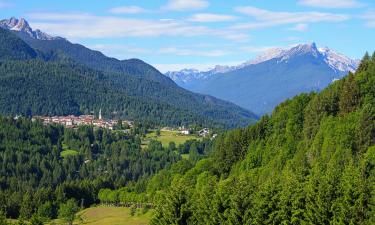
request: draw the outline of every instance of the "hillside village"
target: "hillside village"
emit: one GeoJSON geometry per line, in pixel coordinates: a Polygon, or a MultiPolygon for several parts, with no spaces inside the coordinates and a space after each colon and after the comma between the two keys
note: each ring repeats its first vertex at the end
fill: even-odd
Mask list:
{"type": "MultiPolygon", "coordinates": [[[[111,130],[114,130],[117,125],[119,125],[119,120],[108,119],[104,119],[99,111],[99,117],[97,118],[93,115],[83,115],[77,116],[73,115],[61,116],[33,116],[31,120],[35,121],[39,120],[43,122],[44,125],[52,124],[53,123],[62,125],[68,128],[76,128],[79,126],[84,125],[91,126],[99,128],[103,128],[111,130]]],[[[204,128],[195,132],[191,129],[184,126],[176,128],[165,127],[160,130],[165,131],[173,131],[177,130],[180,135],[188,136],[194,134],[201,137],[209,137],[211,133],[210,128],[204,128]]],[[[134,127],[134,121],[124,120],[122,122],[122,126],[126,126],[130,128],[134,127]]],[[[218,134],[213,134],[214,139],[218,134]]]]}
{"type": "MultiPolygon", "coordinates": [[[[53,123],[60,124],[68,128],[75,128],[81,125],[84,125],[98,127],[113,130],[115,127],[119,122],[118,120],[106,119],[102,118],[101,111],[99,113],[99,117],[96,119],[94,115],[83,115],[77,116],[73,115],[63,116],[33,116],[32,120],[41,120],[45,126],[46,125],[53,123]]],[[[133,121],[124,120],[123,122],[122,120],[122,125],[130,127],[130,128],[133,127],[133,121]]]]}

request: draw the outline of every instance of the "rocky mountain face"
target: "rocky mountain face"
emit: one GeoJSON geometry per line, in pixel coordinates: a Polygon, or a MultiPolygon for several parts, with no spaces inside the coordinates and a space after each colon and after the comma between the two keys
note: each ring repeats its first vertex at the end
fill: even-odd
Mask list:
{"type": "Polygon", "coordinates": [[[35,39],[42,40],[54,40],[63,39],[60,37],[54,37],[43,32],[38,29],[34,30],[30,27],[29,23],[23,18],[19,19],[12,17],[13,18],[0,20],[0,26],[1,28],[22,33],[22,34],[35,39]]]}

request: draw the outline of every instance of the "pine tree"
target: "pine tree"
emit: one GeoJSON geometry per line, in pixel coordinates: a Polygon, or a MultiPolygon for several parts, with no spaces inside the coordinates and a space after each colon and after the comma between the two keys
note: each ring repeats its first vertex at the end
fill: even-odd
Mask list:
{"type": "Polygon", "coordinates": [[[354,74],[350,73],[349,74],[349,75],[345,78],[340,97],[340,103],[339,101],[340,111],[343,115],[344,114],[354,111],[359,104],[360,99],[360,95],[359,88],[355,80],[354,74]]]}

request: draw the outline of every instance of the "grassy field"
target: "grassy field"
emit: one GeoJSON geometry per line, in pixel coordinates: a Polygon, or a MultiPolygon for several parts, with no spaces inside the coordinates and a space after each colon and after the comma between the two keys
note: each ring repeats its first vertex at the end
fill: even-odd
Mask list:
{"type": "MultiPolygon", "coordinates": [[[[140,214],[138,210],[136,215],[132,216],[130,214],[130,208],[119,207],[115,207],[97,206],[99,207],[94,207],[86,209],[82,211],[77,214],[78,220],[77,218],[73,225],[82,225],[80,224],[89,225],[147,225],[152,217],[152,211],[150,211],[145,214],[140,214]]],[[[53,222],[60,225],[64,223],[60,220],[54,220],[53,222]]]]}
{"type": "Polygon", "coordinates": [[[61,151],[60,155],[62,156],[60,157],[66,158],[64,157],[75,155],[79,154],[78,153],[78,152],[74,150],[64,150],[62,151],[61,151]]]}
{"type": "Polygon", "coordinates": [[[143,145],[147,145],[148,144],[150,140],[157,140],[161,142],[163,146],[164,147],[168,147],[170,142],[175,142],[177,147],[180,144],[182,144],[188,140],[195,139],[201,139],[195,135],[183,135],[178,131],[161,131],[159,136],[156,135],[156,131],[152,131],[146,135],[146,137],[143,141],[143,145]]]}
{"type": "Polygon", "coordinates": [[[70,156],[79,154],[78,153],[78,151],[70,149],[69,149],[68,145],[67,145],[64,143],[62,143],[62,150],[60,154],[60,156],[64,158],[70,156]]]}

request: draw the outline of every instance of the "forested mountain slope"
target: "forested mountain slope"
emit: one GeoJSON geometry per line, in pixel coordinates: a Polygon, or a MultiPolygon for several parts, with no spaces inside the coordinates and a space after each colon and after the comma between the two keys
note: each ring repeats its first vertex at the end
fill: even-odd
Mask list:
{"type": "MultiPolygon", "coordinates": [[[[76,62],[70,57],[59,51],[46,51],[34,50],[11,32],[1,29],[1,38],[8,41],[2,42],[0,46],[4,51],[0,52],[0,59],[7,59],[0,62],[0,87],[2,95],[0,97],[0,113],[4,114],[41,115],[59,115],[88,113],[92,111],[98,111],[101,107],[106,118],[117,117],[135,120],[142,120],[157,124],[171,125],[190,124],[201,124],[207,126],[232,127],[245,125],[254,121],[257,116],[233,104],[208,96],[193,93],[178,87],[174,84],[165,84],[125,73],[93,70],[76,62]]],[[[151,68],[142,66],[143,64],[136,60],[134,66],[145,69],[151,68]]]]}
{"type": "Polygon", "coordinates": [[[343,79],[335,82],[320,93],[302,94],[284,102],[277,107],[270,116],[265,116],[256,124],[247,128],[230,131],[220,136],[215,140],[211,156],[198,162],[193,168],[180,165],[172,170],[164,170],[148,182],[147,194],[156,205],[156,214],[151,224],[375,224],[375,54],[371,57],[365,55],[355,75],[351,73],[343,79]]]}
{"type": "Polygon", "coordinates": [[[32,47],[46,53],[51,52],[59,52],[70,57],[75,61],[94,69],[106,72],[111,72],[122,73],[149,80],[159,83],[166,86],[177,86],[173,81],[162,74],[156,69],[150,65],[138,59],[119,60],[117,59],[108,57],[101,53],[101,52],[89,49],[82,45],[78,44],[74,44],[65,39],[47,40],[42,40],[31,38],[22,34],[23,33],[16,32],[16,34],[32,47]]]}
{"type": "Polygon", "coordinates": [[[4,60],[8,59],[9,60],[13,60],[32,59],[36,57],[37,57],[37,52],[24,42],[20,39],[16,38],[13,34],[5,30],[0,28],[0,59],[4,60]]]}

